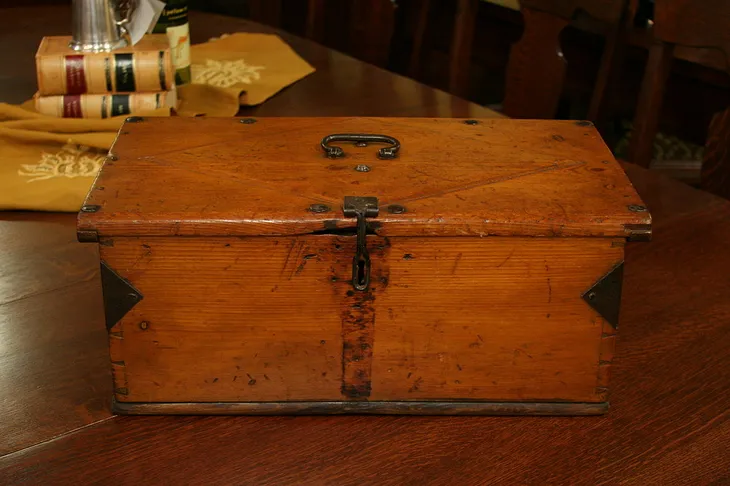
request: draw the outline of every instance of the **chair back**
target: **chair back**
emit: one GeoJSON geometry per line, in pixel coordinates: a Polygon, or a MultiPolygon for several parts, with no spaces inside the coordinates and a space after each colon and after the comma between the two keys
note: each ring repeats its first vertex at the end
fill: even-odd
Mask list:
{"type": "MultiPolygon", "coordinates": [[[[503,105],[505,114],[517,118],[554,118],[556,113],[563,89],[567,67],[560,41],[560,34],[574,19],[582,15],[587,15],[596,20],[606,24],[606,32],[613,36],[618,35],[618,26],[622,24],[624,13],[637,0],[520,0],[521,10],[524,20],[524,31],[520,40],[512,46],[506,74],[506,90],[503,105]]],[[[613,63],[611,59],[603,59],[602,64],[610,67],[613,63]]],[[[602,69],[602,75],[608,76],[608,69],[602,69]]],[[[591,105],[596,107],[601,103],[592,101],[591,105]]]]}

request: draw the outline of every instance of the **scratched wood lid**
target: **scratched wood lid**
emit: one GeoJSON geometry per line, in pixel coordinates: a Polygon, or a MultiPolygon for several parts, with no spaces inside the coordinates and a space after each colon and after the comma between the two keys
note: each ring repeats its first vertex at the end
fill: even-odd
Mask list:
{"type": "Polygon", "coordinates": [[[578,121],[488,119],[358,118],[131,118],[125,123],[78,217],[79,235],[114,236],[156,236],[289,235],[333,232],[356,226],[353,214],[346,215],[343,207],[345,196],[377,197],[378,214],[368,216],[370,230],[385,236],[512,236],[567,237],[578,236],[648,238],[652,217],[591,123],[578,121]],[[368,135],[360,138],[337,136],[322,144],[324,137],[344,134],[368,135]]]}

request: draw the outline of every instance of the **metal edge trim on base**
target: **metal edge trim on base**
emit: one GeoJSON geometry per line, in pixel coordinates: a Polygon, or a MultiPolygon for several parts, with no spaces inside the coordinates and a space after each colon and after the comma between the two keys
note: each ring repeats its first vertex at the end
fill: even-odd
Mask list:
{"type": "Polygon", "coordinates": [[[299,402],[219,402],[141,403],[121,402],[114,400],[112,410],[115,414],[134,415],[310,415],[355,414],[410,415],[489,415],[584,416],[605,414],[609,408],[608,402],[587,403],[575,402],[502,402],[450,401],[321,401],[299,402]]]}

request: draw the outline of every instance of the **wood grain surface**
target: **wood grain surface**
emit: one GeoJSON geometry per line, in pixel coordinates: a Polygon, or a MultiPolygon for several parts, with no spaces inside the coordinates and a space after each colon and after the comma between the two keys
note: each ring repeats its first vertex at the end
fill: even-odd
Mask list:
{"type": "Polygon", "coordinates": [[[103,260],[120,275],[134,284],[145,297],[112,330],[111,342],[112,361],[121,364],[115,377],[117,389],[124,388],[128,391],[115,399],[126,402],[334,400],[341,399],[342,328],[340,316],[343,292],[335,292],[334,276],[343,281],[338,287],[345,288],[350,278],[354,241],[324,235],[305,238],[260,238],[234,239],[174,238],[115,239],[112,246],[101,246],[103,260]]]}
{"type": "MultiPolygon", "coordinates": [[[[0,304],[3,338],[0,350],[0,380],[3,385],[0,484],[230,484],[241,483],[268,484],[558,484],[591,485],[638,484],[722,485],[730,482],[730,458],[727,445],[730,434],[730,367],[726,356],[730,345],[730,283],[726,277],[730,262],[730,202],[627,164],[628,175],[655,218],[652,243],[627,245],[621,332],[616,342],[609,413],[605,416],[572,418],[331,416],[325,417],[116,417],[106,420],[109,403],[93,401],[111,393],[98,282],[79,292],[84,300],[75,300],[57,289],[72,282],[64,275],[95,276],[97,257],[92,245],[74,243],[75,216],[20,213],[2,214],[1,293],[11,299],[34,294],[26,305],[0,304]],[[46,341],[50,325],[94,331],[63,342],[67,350],[50,360],[23,358],[27,356],[50,356],[61,347],[56,340],[46,341]],[[74,251],[64,257],[66,272],[49,271],[63,241],[74,251]],[[71,320],[55,301],[66,301],[71,320]],[[45,382],[51,384],[40,398],[36,391],[45,382]],[[54,314],[33,311],[44,308],[60,309],[54,314]],[[29,339],[15,340],[14,333],[24,333],[29,339]]],[[[466,116],[482,109],[307,42],[286,38],[319,71],[260,106],[260,115],[369,115],[466,116]],[[399,97],[403,84],[416,90],[399,97]]],[[[0,12],[3,75],[0,79],[0,98],[22,102],[34,92],[33,53],[42,35],[68,31],[68,6],[38,9],[20,8],[0,12]]],[[[240,20],[197,14],[191,16],[193,39],[259,26],[240,20]]]]}
{"type": "MultiPolygon", "coordinates": [[[[79,245],[75,240],[75,214],[5,213],[1,216],[0,293],[0,319],[4,323],[0,333],[7,344],[0,353],[0,378],[6,388],[0,403],[0,454],[8,453],[43,442],[111,416],[108,396],[111,388],[98,273],[98,255],[92,245],[79,245]],[[49,315],[53,318],[53,332],[48,331],[49,315]],[[55,336],[50,343],[44,336],[55,336]]],[[[338,116],[367,115],[499,117],[497,113],[372,66],[309,41],[243,19],[191,12],[193,42],[203,42],[222,33],[240,31],[277,33],[303,57],[317,68],[317,72],[280,93],[263,105],[244,109],[241,113],[274,116],[338,116]]],[[[4,67],[0,82],[0,101],[16,103],[29,99],[36,90],[34,55],[43,35],[67,35],[71,19],[70,5],[19,8],[0,9],[0,62],[4,67]]]]}
{"type": "MultiPolygon", "coordinates": [[[[259,484],[302,483],[359,484],[376,481],[383,484],[453,483],[532,484],[723,484],[729,480],[730,460],[726,445],[730,432],[730,415],[728,411],[730,372],[726,358],[730,338],[727,270],[730,266],[726,243],[730,237],[730,203],[628,164],[628,175],[652,211],[656,223],[653,242],[627,245],[621,332],[616,344],[610,412],[602,417],[585,418],[427,417],[120,417],[0,458],[0,476],[6,483],[111,482],[117,484],[175,481],[227,484],[242,480],[259,484]]],[[[58,394],[72,400],[75,374],[58,394]]],[[[75,341],[78,351],[96,349],[90,341],[75,341]]],[[[87,317],[103,329],[103,318],[87,317]]]]}
{"type": "Polygon", "coordinates": [[[623,258],[623,241],[598,238],[537,239],[533,238],[391,238],[387,289],[375,295],[375,337],[372,400],[472,399],[514,401],[525,400],[599,402],[596,390],[603,319],[584,302],[581,295],[623,258]]]}
{"type": "Polygon", "coordinates": [[[156,236],[293,235],[353,226],[353,219],[344,217],[341,208],[345,195],[376,196],[382,209],[375,232],[383,236],[439,235],[448,236],[584,236],[625,237],[652,222],[648,211],[634,212],[630,208],[644,205],[594,127],[589,122],[478,119],[469,124],[460,119],[388,118],[284,118],[259,118],[256,123],[245,124],[234,118],[153,118],[124,125],[112,150],[117,160],[107,160],[85,204],[101,207],[99,211],[79,215],[79,229],[105,236],[151,235],[156,236]],[[377,159],[377,145],[358,147],[343,142],[344,158],[328,159],[319,144],[325,136],[335,133],[364,133],[389,135],[398,139],[402,146],[395,160],[377,159]],[[396,215],[385,210],[390,203],[405,206],[406,211],[396,215]],[[310,204],[325,204],[330,211],[310,212],[310,204]],[[161,183],[139,184],[140,179],[153,175],[161,183]],[[368,165],[368,172],[355,171],[357,165],[368,165]]]}
{"type": "Polygon", "coordinates": [[[623,241],[599,238],[536,239],[532,238],[368,238],[372,262],[371,288],[365,293],[352,291],[351,264],[355,249],[355,237],[322,235],[290,238],[118,238],[101,240],[101,259],[145,297],[111,329],[110,344],[117,402],[246,402],[367,400],[456,400],[576,402],[604,402],[609,382],[603,371],[612,359],[602,348],[604,321],[580,296],[623,259],[623,241]]]}
{"type": "Polygon", "coordinates": [[[33,215],[33,221],[24,221],[20,213],[5,213],[0,216],[0,302],[0,347],[0,406],[3,418],[0,422],[0,455],[27,447],[111,416],[108,399],[101,395],[111,393],[105,330],[97,325],[103,320],[96,250],[88,245],[84,247],[76,243],[75,226],[71,215],[49,214],[33,215]]]}

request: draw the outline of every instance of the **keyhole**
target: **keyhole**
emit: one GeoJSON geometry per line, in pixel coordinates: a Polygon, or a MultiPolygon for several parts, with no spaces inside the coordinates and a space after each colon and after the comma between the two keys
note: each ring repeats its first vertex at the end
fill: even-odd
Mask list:
{"type": "Polygon", "coordinates": [[[370,263],[367,257],[357,254],[353,260],[353,272],[352,283],[356,290],[361,291],[366,291],[369,284],[370,274],[369,276],[370,268],[370,263]]]}
{"type": "Polygon", "coordinates": [[[363,260],[359,260],[357,263],[357,280],[360,286],[363,287],[367,284],[366,279],[366,262],[363,260]]]}

